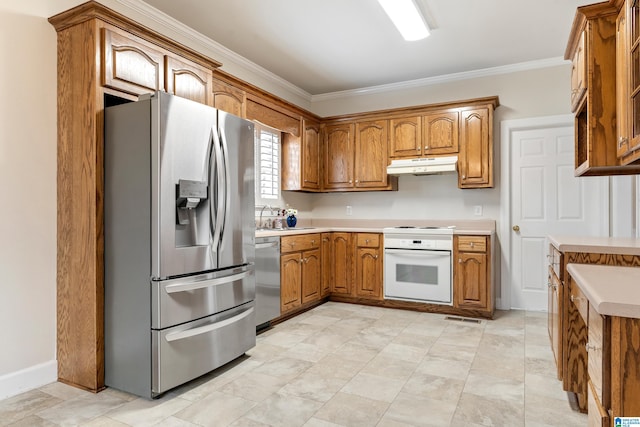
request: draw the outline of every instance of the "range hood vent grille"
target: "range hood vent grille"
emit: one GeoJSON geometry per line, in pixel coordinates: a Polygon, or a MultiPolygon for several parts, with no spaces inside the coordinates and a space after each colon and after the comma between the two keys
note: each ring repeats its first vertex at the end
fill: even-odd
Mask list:
{"type": "Polygon", "coordinates": [[[387,167],[387,175],[405,175],[407,174],[420,175],[439,174],[456,172],[458,156],[443,156],[441,157],[418,158],[412,159],[406,159],[392,160],[391,164],[387,167]]]}

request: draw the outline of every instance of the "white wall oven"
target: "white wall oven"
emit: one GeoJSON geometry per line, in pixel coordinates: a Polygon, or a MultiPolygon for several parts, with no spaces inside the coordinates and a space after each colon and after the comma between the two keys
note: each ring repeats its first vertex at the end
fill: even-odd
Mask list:
{"type": "Polygon", "coordinates": [[[419,227],[403,226],[383,229],[384,237],[384,298],[388,299],[423,302],[452,305],[452,267],[453,227],[419,227]]]}

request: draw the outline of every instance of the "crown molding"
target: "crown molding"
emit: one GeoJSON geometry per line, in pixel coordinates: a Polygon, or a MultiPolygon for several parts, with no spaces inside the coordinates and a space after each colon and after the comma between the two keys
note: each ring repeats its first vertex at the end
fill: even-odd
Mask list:
{"type": "Polygon", "coordinates": [[[502,66],[469,71],[401,82],[383,85],[373,86],[350,90],[340,91],[316,95],[311,95],[311,103],[316,102],[340,99],[387,92],[410,89],[439,84],[464,80],[511,73],[559,66],[571,63],[565,60],[561,57],[555,57],[541,60],[531,61],[502,66]]]}
{"type": "MultiPolygon", "coordinates": [[[[207,37],[172,17],[144,2],[139,0],[115,0],[124,7],[130,10],[140,14],[172,32],[176,33],[185,38],[194,44],[193,48],[206,51],[206,54],[213,56],[215,60],[215,56],[221,56],[229,59],[236,65],[279,86],[290,93],[309,101],[311,100],[312,95],[304,90],[271,72],[238,54],[212,39],[207,37]]],[[[225,67],[224,61],[220,67],[223,71],[225,67]]]]}
{"type": "MultiPolygon", "coordinates": [[[[227,48],[214,40],[207,37],[168,15],[140,0],[115,0],[124,7],[149,19],[161,27],[178,34],[191,42],[193,48],[213,57],[219,56],[229,60],[235,65],[251,73],[256,76],[272,83],[287,92],[311,103],[325,101],[342,99],[434,85],[464,80],[564,65],[570,63],[561,57],[550,58],[507,65],[444,75],[382,85],[366,87],[356,89],[313,95],[306,91],[227,48]]],[[[224,61],[221,69],[225,69],[224,61]]]]}

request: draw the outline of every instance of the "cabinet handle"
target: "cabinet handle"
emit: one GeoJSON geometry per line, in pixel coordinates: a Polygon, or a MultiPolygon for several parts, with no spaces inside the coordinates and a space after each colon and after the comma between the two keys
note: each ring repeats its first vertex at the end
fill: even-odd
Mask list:
{"type": "Polygon", "coordinates": [[[591,350],[597,350],[600,348],[596,345],[593,345],[588,342],[585,344],[585,348],[588,353],[591,350]]]}
{"type": "Polygon", "coordinates": [[[575,295],[571,295],[570,298],[571,302],[574,302],[583,300],[583,298],[581,297],[576,297],[575,295]]]}
{"type": "Polygon", "coordinates": [[[625,137],[620,136],[618,142],[618,148],[621,148],[622,146],[627,144],[629,138],[625,137]]]}
{"type": "Polygon", "coordinates": [[[311,244],[314,245],[316,241],[315,240],[314,238],[312,241],[311,239],[311,244]]]}
{"type": "Polygon", "coordinates": [[[330,241],[326,238],[323,238],[322,240],[323,242],[327,242],[330,241]]]}

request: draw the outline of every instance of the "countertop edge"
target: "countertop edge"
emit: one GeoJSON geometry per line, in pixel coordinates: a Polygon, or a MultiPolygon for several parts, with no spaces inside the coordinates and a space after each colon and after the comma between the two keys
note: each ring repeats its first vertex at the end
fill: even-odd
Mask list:
{"type": "MultiPolygon", "coordinates": [[[[345,227],[334,226],[330,227],[320,227],[280,230],[261,230],[255,232],[255,238],[263,237],[284,236],[304,234],[308,234],[330,232],[344,232],[367,233],[382,233],[384,229],[375,227],[345,227]]],[[[454,229],[454,235],[482,235],[491,236],[495,234],[493,230],[470,229],[454,229]]]]}
{"type": "Polygon", "coordinates": [[[581,236],[562,236],[548,235],[549,243],[561,252],[599,253],[608,254],[633,255],[640,255],[640,239],[630,238],[597,237],[581,236]]]}
{"type": "Polygon", "coordinates": [[[637,292],[640,296],[640,268],[636,267],[602,265],[590,264],[572,264],[567,264],[567,270],[573,279],[599,314],[603,315],[619,317],[636,318],[640,319],[640,297],[636,298],[638,303],[629,302],[627,288],[634,286],[638,286],[637,292]],[[606,284],[601,281],[597,274],[598,270],[607,272],[607,279],[606,284]],[[604,286],[610,295],[615,294],[628,296],[618,298],[608,297],[605,293],[604,286]]]}

